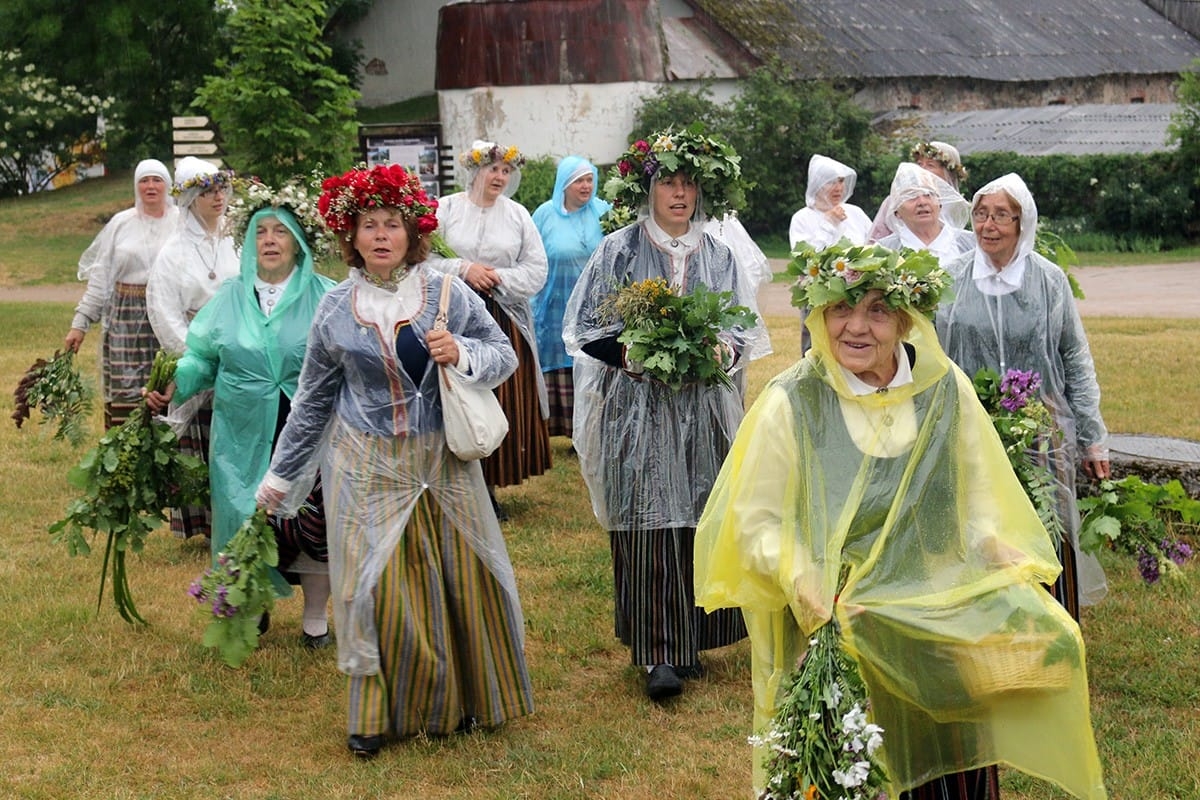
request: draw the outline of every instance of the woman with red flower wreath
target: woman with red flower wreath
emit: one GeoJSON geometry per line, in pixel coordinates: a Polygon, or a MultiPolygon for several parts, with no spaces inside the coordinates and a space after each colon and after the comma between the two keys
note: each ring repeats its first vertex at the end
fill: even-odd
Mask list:
{"type": "Polygon", "coordinates": [[[517,354],[518,366],[513,376],[497,388],[497,396],[511,429],[499,448],[482,462],[488,489],[519,484],[550,469],[551,458],[548,427],[549,407],[547,391],[539,360],[531,300],[542,288],[548,275],[548,261],[540,235],[527,210],[510,198],[518,189],[524,158],[516,147],[502,147],[491,142],[477,141],[458,158],[468,174],[468,190],[442,198],[436,211],[442,235],[455,257],[430,257],[431,268],[459,276],[482,296],[490,313],[505,333],[517,354]]]}
{"type": "Polygon", "coordinates": [[[431,270],[424,263],[437,222],[437,202],[426,195],[418,178],[396,164],[352,171],[323,181],[319,209],[351,269],[349,277],[325,295],[315,314],[297,391],[268,472],[258,489],[258,504],[283,515],[294,515],[306,496],[319,465],[323,484],[339,668],[349,676],[348,748],[355,757],[374,757],[389,736],[445,735],[480,727],[491,728],[533,711],[531,686],[523,651],[524,627],[514,574],[478,461],[461,461],[448,448],[443,431],[439,368],[456,370],[466,382],[493,389],[516,369],[516,354],[478,296],[456,278],[431,270]],[[442,284],[453,281],[445,330],[435,330],[442,284]]]}

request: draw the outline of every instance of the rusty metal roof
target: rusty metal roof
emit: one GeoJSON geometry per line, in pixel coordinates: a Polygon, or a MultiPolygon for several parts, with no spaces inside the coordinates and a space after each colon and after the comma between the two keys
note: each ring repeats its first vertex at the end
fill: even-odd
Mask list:
{"type": "Polygon", "coordinates": [[[1032,156],[1056,154],[1073,155],[1146,153],[1171,149],[1167,142],[1167,128],[1173,113],[1179,109],[1178,104],[1134,104],[1112,105],[1088,104],[950,112],[889,112],[875,121],[888,126],[900,125],[924,138],[948,142],[956,146],[963,155],[982,152],[1012,152],[1032,156]]]}
{"type": "Polygon", "coordinates": [[[638,81],[663,82],[667,75],[657,0],[505,0],[501,2],[465,2],[449,4],[440,8],[437,50],[436,88],[440,90],[470,88],[481,86],[521,86],[638,81]]]}
{"type": "Polygon", "coordinates": [[[1178,73],[1200,54],[1200,41],[1139,0],[904,0],[903,4],[865,0],[687,0],[706,11],[747,48],[763,59],[778,54],[803,78],[965,77],[1007,82],[1017,82],[1121,74],[1128,75],[1178,73]]]}

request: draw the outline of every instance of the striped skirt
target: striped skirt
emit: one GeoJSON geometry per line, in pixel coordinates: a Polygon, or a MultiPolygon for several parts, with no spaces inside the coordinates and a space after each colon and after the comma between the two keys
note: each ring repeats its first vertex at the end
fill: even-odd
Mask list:
{"type": "Polygon", "coordinates": [[[574,389],[573,382],[573,367],[567,367],[543,372],[543,377],[548,391],[549,415],[547,422],[549,436],[572,436],[573,426],[574,389]]]}
{"type": "MultiPolygon", "coordinates": [[[[210,400],[199,407],[183,434],[179,439],[179,450],[181,454],[194,456],[207,463],[210,439],[212,409],[210,400]]],[[[181,508],[172,508],[170,515],[170,529],[176,538],[184,539],[196,536],[211,537],[211,509],[207,506],[189,506],[181,508]]]]}
{"type": "Polygon", "coordinates": [[[485,297],[486,306],[512,344],[517,356],[518,366],[514,374],[495,390],[498,400],[508,419],[510,430],[498,449],[481,462],[485,483],[490,487],[502,487],[521,484],[527,478],[543,474],[551,467],[551,452],[547,425],[541,414],[538,390],[538,375],[533,352],[513,320],[489,297],[485,297]]]}
{"type": "Polygon", "coordinates": [[[740,608],[720,609],[710,614],[695,605],[693,574],[694,528],[680,528],[654,531],[614,531],[610,533],[614,579],[616,636],[631,649],[632,663],[636,665],[671,664],[678,667],[699,666],[699,651],[730,645],[746,637],[747,633],[740,608]]]}
{"type": "Polygon", "coordinates": [[[532,689],[523,652],[517,614],[504,590],[455,529],[443,524],[443,514],[428,492],[421,494],[399,545],[395,548],[375,587],[376,615],[382,669],[375,675],[349,677],[348,732],[352,735],[391,734],[403,738],[419,734],[444,735],[476,726],[491,728],[533,711],[532,689]]]}
{"type": "Polygon", "coordinates": [[[147,384],[154,358],[160,346],[148,319],[144,285],[117,283],[114,289],[113,306],[101,344],[101,382],[106,430],[121,425],[141,403],[141,391],[147,384]]]}
{"type": "Polygon", "coordinates": [[[900,793],[900,800],[998,800],[1000,792],[997,768],[993,766],[943,776],[906,792],[900,793]]]}

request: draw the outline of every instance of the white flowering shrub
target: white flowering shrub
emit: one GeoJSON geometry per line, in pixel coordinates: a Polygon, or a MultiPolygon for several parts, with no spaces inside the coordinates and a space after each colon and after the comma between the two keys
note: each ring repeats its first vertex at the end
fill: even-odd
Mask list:
{"type": "Polygon", "coordinates": [[[84,94],[72,86],[59,85],[54,79],[39,75],[35,66],[25,61],[18,50],[0,50],[0,197],[13,196],[46,188],[56,176],[64,171],[92,165],[103,158],[103,146],[97,132],[98,121],[113,105],[113,99],[84,94]]]}

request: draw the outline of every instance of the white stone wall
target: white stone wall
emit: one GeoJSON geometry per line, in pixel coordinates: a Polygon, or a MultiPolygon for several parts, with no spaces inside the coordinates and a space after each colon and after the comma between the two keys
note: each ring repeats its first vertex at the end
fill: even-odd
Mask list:
{"type": "Polygon", "coordinates": [[[347,38],[360,40],[363,46],[362,97],[361,104],[366,107],[385,105],[432,93],[435,83],[438,12],[446,0],[387,0],[376,3],[371,13],[347,30],[347,38]]]}
{"type": "MultiPolygon", "coordinates": [[[[523,87],[482,87],[466,90],[447,90],[438,93],[443,142],[453,148],[456,155],[478,138],[518,146],[527,157],[581,155],[598,164],[612,164],[627,147],[627,138],[642,97],[653,94],[658,84],[648,82],[603,84],[577,84],[523,87]]],[[[736,85],[731,81],[712,86],[714,102],[723,103],[734,97],[736,85]]]]}

